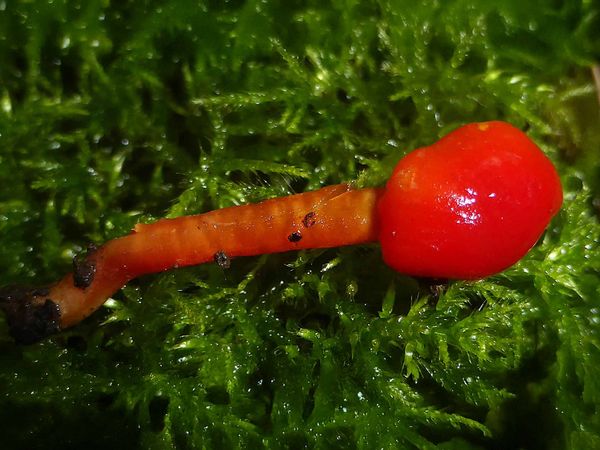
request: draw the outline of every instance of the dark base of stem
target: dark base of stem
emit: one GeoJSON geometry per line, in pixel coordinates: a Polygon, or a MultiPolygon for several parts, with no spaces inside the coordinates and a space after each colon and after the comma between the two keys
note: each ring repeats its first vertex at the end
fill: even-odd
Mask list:
{"type": "Polygon", "coordinates": [[[45,289],[34,289],[18,287],[0,288],[0,308],[5,311],[10,334],[18,344],[32,344],[60,331],[60,318],[61,314],[59,306],[49,298],[44,298],[49,292],[45,289]]]}

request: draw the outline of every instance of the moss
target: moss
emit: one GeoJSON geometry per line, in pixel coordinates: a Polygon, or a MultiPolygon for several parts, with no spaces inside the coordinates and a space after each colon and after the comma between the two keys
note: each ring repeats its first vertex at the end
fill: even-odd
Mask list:
{"type": "Polygon", "coordinates": [[[600,261],[598,209],[600,202],[599,110],[590,67],[600,60],[600,12],[592,1],[447,1],[205,1],[106,2],[102,0],[37,2],[0,0],[0,284],[42,284],[69,271],[72,257],[87,246],[126,233],[135,222],[203,211],[356,179],[364,187],[383,183],[395,161],[412,148],[429,143],[465,121],[505,119],[528,131],[559,167],[566,191],[565,208],[535,249],[517,266],[484,282],[444,284],[397,275],[383,265],[377,247],[356,247],[234,260],[226,274],[213,264],[135,280],[86,322],[41,344],[15,347],[0,321],[1,430],[4,448],[78,448],[83,441],[110,448],[567,448],[597,448],[600,444],[600,322],[600,261]]]}

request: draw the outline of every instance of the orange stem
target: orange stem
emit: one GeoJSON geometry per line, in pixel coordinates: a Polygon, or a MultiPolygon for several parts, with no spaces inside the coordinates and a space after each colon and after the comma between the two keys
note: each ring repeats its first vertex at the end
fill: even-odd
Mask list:
{"type": "Polygon", "coordinates": [[[74,273],[69,274],[45,292],[30,295],[31,304],[49,306],[48,299],[56,305],[58,328],[62,329],[78,323],[97,309],[112,295],[130,280],[144,274],[159,272],[174,268],[215,261],[224,267],[228,266],[230,258],[313,248],[326,248],[377,241],[378,230],[376,204],[384,189],[367,189],[355,190],[345,183],[314,191],[265,201],[260,203],[221,209],[197,215],[161,220],[151,224],[138,224],[131,234],[108,242],[74,263],[74,273]]]}

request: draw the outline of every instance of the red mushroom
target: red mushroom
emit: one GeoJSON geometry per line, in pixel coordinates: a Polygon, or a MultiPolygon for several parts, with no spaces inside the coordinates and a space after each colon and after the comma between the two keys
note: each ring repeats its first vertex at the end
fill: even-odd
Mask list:
{"type": "Polygon", "coordinates": [[[462,126],[431,146],[415,150],[399,162],[385,188],[354,189],[346,184],[326,187],[316,191],[268,200],[260,203],[222,209],[201,214],[137,225],[131,234],[108,242],[74,261],[74,271],[47,289],[9,289],[0,294],[0,305],[6,311],[11,332],[17,341],[32,342],[79,322],[99,308],[110,296],[130,280],[144,274],[213,261],[227,268],[231,258],[312,248],[324,248],[380,241],[385,262],[393,268],[405,274],[445,278],[474,279],[489,276],[514,264],[533,246],[562,204],[561,184],[554,166],[535,144],[522,132],[509,124],[495,121],[462,126]]]}
{"type": "Polygon", "coordinates": [[[562,203],[562,190],[556,170],[550,161],[524,133],[507,123],[496,121],[466,125],[454,131],[432,145],[412,152],[399,162],[387,184],[379,206],[380,226],[379,236],[385,262],[398,271],[414,275],[460,279],[482,278],[504,270],[522,258],[536,242],[562,203]]]}

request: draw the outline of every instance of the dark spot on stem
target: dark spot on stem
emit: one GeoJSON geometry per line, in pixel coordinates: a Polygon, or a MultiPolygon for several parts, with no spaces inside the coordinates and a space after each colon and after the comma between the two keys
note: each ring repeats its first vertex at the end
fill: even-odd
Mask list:
{"type": "Polygon", "coordinates": [[[75,287],[83,289],[89,287],[93,280],[95,275],[96,269],[95,264],[89,261],[85,260],[81,262],[74,259],[73,264],[73,278],[75,287]]]}
{"type": "Polygon", "coordinates": [[[73,278],[75,287],[84,289],[90,286],[93,281],[96,271],[96,263],[90,259],[97,249],[95,245],[90,244],[85,253],[77,255],[73,258],[73,278]]]}
{"type": "Polygon", "coordinates": [[[230,267],[231,263],[230,259],[225,252],[221,250],[222,251],[217,251],[214,255],[214,260],[219,267],[223,269],[227,269],[230,267]]]}
{"type": "Polygon", "coordinates": [[[316,213],[311,211],[305,215],[302,221],[303,225],[307,228],[309,228],[315,225],[316,221],[316,213]]]}
{"type": "Polygon", "coordinates": [[[6,315],[10,333],[17,343],[22,344],[31,344],[60,331],[60,316],[61,314],[59,305],[50,299],[44,297],[40,292],[48,292],[48,289],[32,289],[15,287],[5,288],[0,291],[0,306],[4,311],[6,315]]]}
{"type": "Polygon", "coordinates": [[[294,231],[288,236],[288,240],[293,243],[299,242],[302,238],[302,234],[298,231],[294,231]]]}

